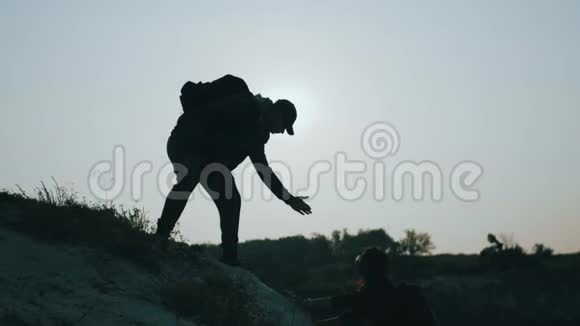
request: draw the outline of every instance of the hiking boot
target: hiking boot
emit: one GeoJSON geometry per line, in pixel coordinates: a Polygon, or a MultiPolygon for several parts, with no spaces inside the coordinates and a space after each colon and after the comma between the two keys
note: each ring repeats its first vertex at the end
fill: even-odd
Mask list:
{"type": "Polygon", "coordinates": [[[168,249],[169,240],[168,238],[158,234],[156,234],[155,236],[154,234],[153,242],[151,246],[151,249],[154,254],[163,255],[167,253],[168,249]]]}
{"type": "Polygon", "coordinates": [[[223,242],[221,246],[222,248],[222,257],[220,260],[221,262],[230,266],[236,267],[240,266],[240,261],[239,263],[238,255],[237,244],[230,244],[224,245],[223,242]]]}
{"type": "Polygon", "coordinates": [[[221,256],[223,257],[219,260],[223,263],[232,267],[240,267],[240,262],[238,258],[236,257],[221,256]]]}

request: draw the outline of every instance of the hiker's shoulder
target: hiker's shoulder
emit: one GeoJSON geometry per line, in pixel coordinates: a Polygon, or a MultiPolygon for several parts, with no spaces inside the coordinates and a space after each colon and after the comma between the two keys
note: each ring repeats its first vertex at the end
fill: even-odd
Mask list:
{"type": "Polygon", "coordinates": [[[402,284],[397,287],[398,295],[397,301],[399,302],[399,311],[402,312],[401,319],[406,320],[406,324],[419,325],[436,325],[436,318],[420,286],[407,284],[402,284]]]}

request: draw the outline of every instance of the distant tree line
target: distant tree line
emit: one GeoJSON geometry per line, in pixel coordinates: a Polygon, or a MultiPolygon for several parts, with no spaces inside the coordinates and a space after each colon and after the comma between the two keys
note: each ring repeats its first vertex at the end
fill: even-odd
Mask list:
{"type": "Polygon", "coordinates": [[[508,234],[501,234],[497,236],[493,234],[488,234],[487,239],[490,245],[482,250],[479,257],[480,265],[484,270],[504,270],[522,268],[531,268],[540,263],[542,259],[553,256],[554,250],[541,243],[536,243],[532,248],[530,254],[514,240],[513,236],[508,234]]]}
{"type": "Polygon", "coordinates": [[[240,255],[243,265],[280,292],[288,291],[302,295],[322,295],[352,288],[357,284],[353,261],[364,248],[377,247],[386,251],[389,255],[391,263],[391,275],[395,280],[410,281],[435,275],[454,274],[473,274],[489,271],[523,268],[528,268],[553,254],[553,249],[538,243],[529,254],[508,235],[488,235],[490,246],[481,251],[481,255],[446,255],[430,256],[435,248],[430,234],[411,229],[405,231],[402,238],[395,240],[383,229],[360,230],[354,234],[345,229],[332,232],[330,237],[320,234],[314,234],[309,237],[300,235],[277,239],[251,240],[240,244],[240,255]]]}
{"type": "Polygon", "coordinates": [[[356,233],[351,233],[345,229],[341,231],[333,231],[330,237],[321,234],[317,234],[307,237],[301,235],[281,238],[274,240],[252,240],[240,244],[240,256],[243,264],[262,279],[267,280],[268,284],[280,290],[288,289],[294,292],[307,293],[324,293],[328,291],[336,291],[338,287],[352,282],[355,274],[353,267],[354,258],[364,249],[370,247],[377,247],[386,251],[392,257],[416,257],[430,255],[435,248],[430,235],[414,230],[406,230],[404,236],[398,240],[394,240],[384,229],[360,230],[356,233]]]}

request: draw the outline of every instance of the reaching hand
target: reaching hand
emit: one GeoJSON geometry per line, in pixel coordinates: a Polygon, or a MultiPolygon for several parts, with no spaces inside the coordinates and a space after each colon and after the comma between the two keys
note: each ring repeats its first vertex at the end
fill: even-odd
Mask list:
{"type": "Polygon", "coordinates": [[[286,203],[293,209],[303,215],[307,215],[312,213],[312,211],[309,205],[304,202],[305,201],[303,200],[308,198],[308,196],[298,196],[294,197],[291,197],[286,203]]]}

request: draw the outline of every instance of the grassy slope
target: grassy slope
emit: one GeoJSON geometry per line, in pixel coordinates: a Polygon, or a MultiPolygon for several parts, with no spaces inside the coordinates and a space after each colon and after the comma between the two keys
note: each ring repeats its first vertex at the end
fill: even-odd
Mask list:
{"type": "MultiPolygon", "coordinates": [[[[205,325],[309,325],[306,316],[247,272],[222,265],[204,253],[203,247],[174,242],[169,253],[163,257],[156,256],[150,249],[151,241],[151,228],[140,210],[126,210],[108,205],[101,205],[86,203],[57,187],[53,192],[42,186],[34,199],[24,194],[0,192],[0,230],[5,229],[4,251],[15,253],[11,257],[12,269],[0,269],[0,280],[7,280],[21,269],[31,277],[31,281],[17,280],[9,283],[17,303],[16,295],[32,291],[31,296],[17,296],[26,304],[27,300],[36,300],[35,311],[44,314],[32,318],[22,304],[9,309],[0,309],[0,324],[35,325],[46,317],[47,301],[38,299],[37,289],[43,284],[49,283],[53,292],[66,285],[60,278],[48,278],[42,281],[54,267],[58,275],[66,275],[67,267],[76,270],[94,270],[105,269],[116,272],[90,279],[91,272],[73,274],[67,291],[78,298],[73,300],[77,306],[93,293],[102,296],[126,296],[152,304],[157,304],[184,321],[205,325]],[[14,231],[37,240],[40,246],[13,235],[14,231]],[[140,286],[129,286],[136,279],[146,279],[140,286]],[[115,284],[113,293],[107,293],[109,284],[115,284]],[[153,289],[140,294],[138,289],[143,287],[153,289]],[[107,263],[90,257],[106,257],[107,263]],[[93,262],[90,266],[83,264],[87,259],[93,262]],[[31,261],[41,262],[33,266],[27,264],[31,261]],[[17,243],[29,243],[25,249],[17,243]],[[30,259],[18,259],[27,254],[30,259]],[[61,258],[60,251],[66,252],[61,258]],[[121,267],[128,264],[132,267],[121,267]]],[[[50,325],[82,324],[94,318],[68,312],[59,320],[53,320],[50,325]],[[77,323],[75,318],[81,318],[84,322],[77,323]]],[[[119,314],[132,313],[127,306],[118,305],[119,314]]],[[[69,299],[57,296],[51,301],[64,302],[69,299]]]]}

